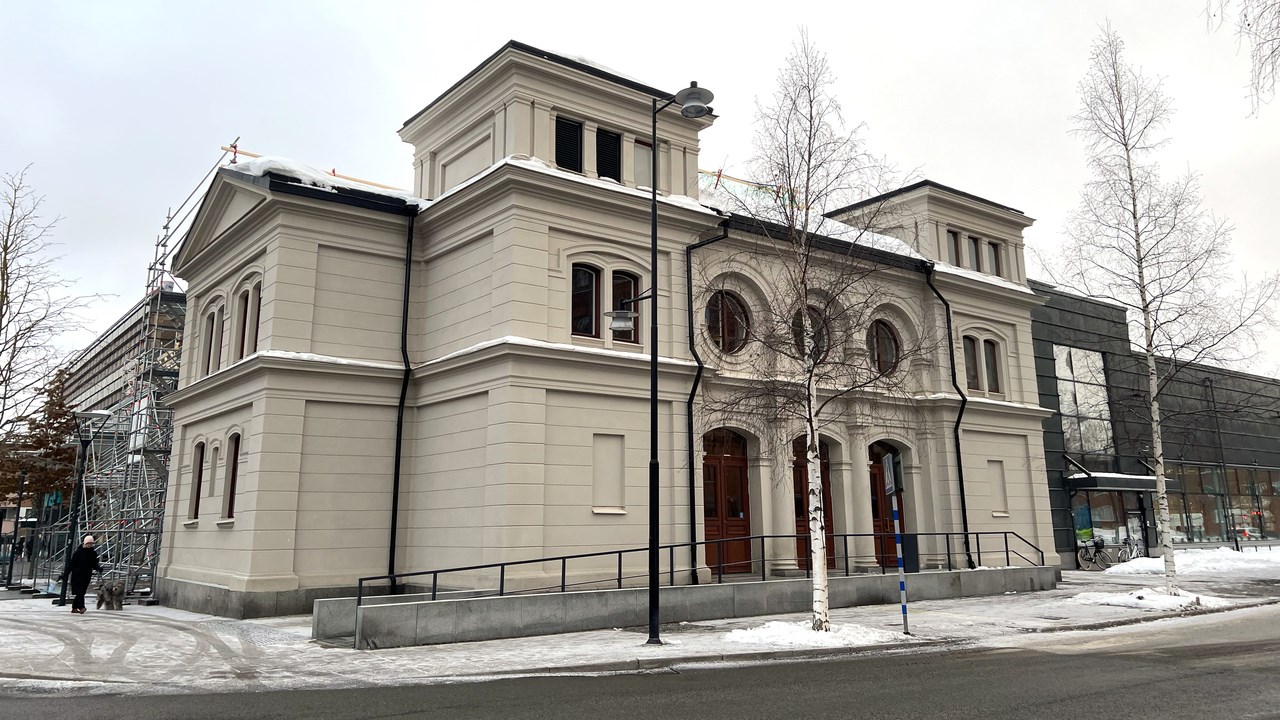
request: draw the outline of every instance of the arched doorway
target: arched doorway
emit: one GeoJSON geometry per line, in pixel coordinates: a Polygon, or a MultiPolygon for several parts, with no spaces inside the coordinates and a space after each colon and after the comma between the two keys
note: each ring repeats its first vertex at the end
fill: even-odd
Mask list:
{"type": "MultiPolygon", "coordinates": [[[[793,492],[796,522],[797,544],[797,562],[802,569],[810,569],[809,544],[806,539],[809,535],[808,516],[808,483],[807,440],[805,436],[800,436],[793,441],[793,492]]],[[[829,447],[826,442],[819,440],[820,471],[822,486],[822,499],[827,552],[826,552],[828,568],[835,568],[834,536],[832,502],[830,487],[829,447]]]]}
{"type": "Polygon", "coordinates": [[[717,429],[704,434],[703,482],[704,488],[704,533],[706,541],[706,560],[709,567],[723,573],[751,572],[752,564],[750,539],[730,540],[734,538],[748,538],[751,533],[749,494],[747,475],[747,440],[740,435],[725,429],[717,429]]]}
{"type": "MultiPolygon", "coordinates": [[[[897,554],[891,500],[886,488],[884,461],[886,457],[900,458],[899,450],[888,443],[881,441],[872,444],[869,449],[869,467],[873,529],[876,534],[875,542],[877,562],[881,567],[897,567],[897,554]]],[[[897,495],[900,519],[907,517],[903,496],[899,491],[897,495]]],[[[897,462],[896,466],[901,473],[901,463],[897,462]]]]}

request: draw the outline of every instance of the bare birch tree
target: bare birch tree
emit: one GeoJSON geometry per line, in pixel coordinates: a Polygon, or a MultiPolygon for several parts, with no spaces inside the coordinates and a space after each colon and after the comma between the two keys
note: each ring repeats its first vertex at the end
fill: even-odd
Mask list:
{"type": "Polygon", "coordinates": [[[57,219],[45,219],[41,214],[42,200],[26,182],[26,168],[17,173],[0,175],[0,443],[5,443],[11,434],[22,430],[24,420],[38,404],[40,387],[51,379],[59,358],[57,339],[65,333],[81,327],[77,311],[94,298],[71,294],[69,282],[57,274],[50,236],[57,219]]]}
{"type": "MultiPolygon", "coordinates": [[[[711,275],[701,285],[708,298],[723,289],[714,278],[734,276],[736,268],[768,278],[769,288],[751,306],[751,321],[741,324],[743,351],[720,374],[720,395],[706,404],[713,414],[753,416],[779,434],[770,440],[778,452],[790,454],[792,429],[802,425],[807,463],[807,521],[813,586],[812,627],[818,631],[830,631],[826,539],[819,433],[826,427],[849,417],[859,403],[873,402],[902,383],[916,346],[883,337],[881,355],[867,350],[875,310],[892,298],[892,283],[881,276],[893,272],[877,261],[877,249],[896,242],[876,232],[877,224],[886,218],[873,207],[863,208],[858,227],[834,221],[825,214],[849,203],[876,195],[891,181],[887,166],[869,153],[858,129],[847,130],[832,88],[835,80],[826,58],[803,32],[778,76],[778,87],[770,102],[759,106],[750,181],[727,188],[720,198],[750,226],[732,249],[723,249],[700,270],[711,275]]],[[[779,482],[791,483],[790,474],[779,482]]]]}
{"type": "Polygon", "coordinates": [[[1209,0],[1206,9],[1206,16],[1211,27],[1216,29],[1228,23],[1234,26],[1238,40],[1248,45],[1250,61],[1250,77],[1249,94],[1252,113],[1256,115],[1261,105],[1270,101],[1274,97],[1277,81],[1280,77],[1280,3],[1275,0],[1209,0]]]}
{"type": "Polygon", "coordinates": [[[1228,293],[1230,226],[1203,207],[1196,176],[1190,174],[1167,182],[1161,179],[1154,155],[1167,140],[1161,132],[1171,115],[1171,104],[1158,81],[1145,76],[1124,61],[1122,40],[1108,25],[1093,45],[1090,70],[1079,86],[1081,109],[1074,118],[1075,132],[1086,141],[1092,178],[1083,188],[1081,206],[1068,218],[1068,239],[1054,279],[1082,294],[1119,304],[1129,310],[1130,332],[1145,364],[1148,418],[1157,489],[1158,524],[1164,561],[1166,590],[1173,595],[1178,591],[1166,488],[1160,398],[1164,386],[1179,367],[1192,362],[1228,362],[1249,346],[1255,329],[1270,322],[1270,309],[1276,297],[1276,278],[1270,276],[1252,284],[1241,279],[1234,294],[1228,293]]]}

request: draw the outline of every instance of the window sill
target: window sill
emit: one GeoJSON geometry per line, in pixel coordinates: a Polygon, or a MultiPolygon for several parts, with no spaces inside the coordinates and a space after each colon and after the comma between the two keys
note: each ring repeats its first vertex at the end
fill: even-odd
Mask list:
{"type": "Polygon", "coordinates": [[[598,515],[626,515],[628,511],[623,507],[593,507],[592,510],[593,514],[598,515]]]}
{"type": "Polygon", "coordinates": [[[991,512],[992,517],[1001,518],[1007,518],[1011,517],[1010,512],[995,511],[991,512]]]}
{"type": "Polygon", "coordinates": [[[220,528],[229,528],[233,526],[235,522],[235,518],[223,518],[216,521],[216,525],[220,528]]]}
{"type": "Polygon", "coordinates": [[[197,527],[199,523],[199,519],[189,519],[182,522],[183,527],[188,528],[193,528],[197,527]]]}

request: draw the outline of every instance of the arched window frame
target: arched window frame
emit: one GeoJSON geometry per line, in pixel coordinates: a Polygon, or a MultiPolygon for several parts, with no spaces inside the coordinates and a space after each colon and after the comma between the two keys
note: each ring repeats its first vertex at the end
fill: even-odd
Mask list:
{"type": "MultiPolygon", "coordinates": [[[[610,307],[614,310],[628,310],[639,312],[638,307],[639,303],[626,303],[626,301],[633,299],[641,294],[641,278],[636,273],[621,269],[616,269],[611,272],[611,281],[610,286],[611,298],[610,307]]],[[[637,320],[630,331],[610,331],[613,341],[635,344],[640,343],[640,324],[637,320]]]]}
{"type": "Polygon", "coordinates": [[[1006,342],[999,336],[989,331],[973,329],[964,332],[962,338],[963,359],[965,368],[966,386],[969,391],[989,396],[1003,396],[1007,394],[1008,381],[1006,373],[1007,359],[1006,342]]]}
{"type": "Polygon", "coordinates": [[[229,436],[227,443],[228,448],[225,473],[223,506],[221,518],[225,520],[234,519],[235,507],[235,500],[240,470],[240,457],[243,451],[242,444],[242,433],[236,432],[229,436]]]}
{"type": "Polygon", "coordinates": [[[191,469],[191,495],[189,501],[188,519],[197,520],[199,516],[201,492],[203,488],[204,466],[206,455],[206,442],[198,441],[193,445],[191,469]]]}
{"type": "Polygon", "coordinates": [[[829,325],[830,321],[818,306],[807,303],[803,309],[797,309],[792,316],[791,325],[793,342],[799,357],[805,357],[808,349],[804,345],[805,338],[803,336],[804,324],[800,312],[807,312],[810,325],[818,329],[815,335],[815,344],[817,345],[816,362],[823,362],[831,353],[832,335],[829,325]]]}
{"type": "Polygon", "coordinates": [[[226,299],[220,292],[217,296],[206,302],[200,314],[199,334],[197,346],[200,350],[198,369],[201,377],[212,374],[221,369],[226,299]]]}
{"type": "Polygon", "coordinates": [[[624,308],[638,313],[632,333],[615,333],[609,330],[604,311],[624,309],[621,302],[643,294],[647,276],[637,270],[637,263],[625,258],[600,252],[586,252],[570,258],[569,266],[567,314],[569,334],[573,341],[597,347],[639,350],[647,339],[642,331],[645,326],[649,302],[643,301],[630,304],[624,308]],[[586,317],[586,309],[575,305],[574,276],[580,269],[594,273],[592,293],[589,297],[594,310],[589,317],[593,326],[590,330],[579,324],[579,320],[586,317]],[[629,278],[634,284],[635,292],[626,298],[616,296],[623,289],[615,285],[615,279],[629,278]]]}
{"type": "Polygon", "coordinates": [[[262,283],[261,274],[256,272],[241,279],[234,297],[235,301],[232,333],[231,362],[236,362],[256,352],[257,348],[261,318],[261,297],[262,283]]]}
{"type": "Polygon", "coordinates": [[[575,263],[571,266],[570,281],[570,331],[573,336],[599,338],[603,317],[601,303],[601,268],[589,263],[575,263]],[[590,277],[590,285],[579,285],[579,277],[584,278],[590,277]]]}

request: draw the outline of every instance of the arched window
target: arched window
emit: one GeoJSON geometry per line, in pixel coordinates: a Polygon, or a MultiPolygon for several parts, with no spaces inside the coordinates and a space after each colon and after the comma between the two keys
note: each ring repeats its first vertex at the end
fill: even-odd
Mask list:
{"type": "MultiPolygon", "coordinates": [[[[638,311],[637,303],[623,303],[638,296],[640,282],[638,277],[632,273],[621,271],[613,271],[612,276],[612,309],[638,311]]],[[[639,342],[639,320],[638,316],[630,331],[613,331],[612,337],[616,341],[635,343],[639,342]]]]}
{"type": "Polygon", "coordinates": [[[969,335],[964,335],[963,340],[963,348],[967,389],[982,391],[991,394],[1003,393],[1001,374],[1002,357],[1001,346],[997,340],[969,335]]]}
{"type": "Polygon", "coordinates": [[[882,320],[876,320],[872,324],[868,334],[868,347],[873,367],[881,374],[889,373],[896,367],[900,351],[900,345],[896,334],[889,322],[882,320]]]}
{"type": "Polygon", "coordinates": [[[192,459],[192,488],[189,509],[189,519],[198,519],[199,513],[200,500],[202,489],[203,473],[205,454],[205,446],[203,442],[195,443],[192,459]]]}
{"type": "Polygon", "coordinates": [[[244,289],[237,298],[236,335],[236,343],[233,353],[233,361],[237,361],[246,356],[246,344],[251,317],[251,293],[249,289],[244,289]]]}
{"type": "Polygon", "coordinates": [[[708,330],[712,340],[723,352],[731,354],[739,351],[745,346],[749,328],[749,320],[745,303],[736,295],[727,291],[716,291],[709,300],[706,309],[706,319],[708,330]]]}
{"type": "Polygon", "coordinates": [[[965,335],[963,339],[963,349],[967,388],[971,390],[981,390],[981,375],[979,366],[978,341],[976,337],[965,335]]]}
{"type": "Polygon", "coordinates": [[[993,393],[1001,393],[999,357],[998,344],[993,340],[987,339],[983,341],[984,357],[984,362],[986,370],[986,378],[987,382],[986,391],[993,393]]]}
{"type": "Polygon", "coordinates": [[[805,335],[806,322],[800,311],[796,311],[792,320],[793,340],[800,356],[815,362],[821,362],[826,356],[829,349],[829,334],[825,318],[819,309],[808,305],[805,310],[807,317],[809,336],[805,335]]]}
{"type": "Polygon", "coordinates": [[[571,322],[572,334],[591,337],[599,337],[600,297],[599,270],[589,265],[576,264],[572,266],[571,295],[571,322]]]}
{"type": "Polygon", "coordinates": [[[237,490],[238,470],[238,464],[240,452],[240,441],[242,437],[238,434],[233,434],[229,441],[229,452],[227,458],[226,482],[224,486],[224,506],[223,519],[229,519],[234,517],[235,505],[235,498],[237,490]]]}
{"type": "Polygon", "coordinates": [[[258,350],[259,328],[261,322],[262,284],[259,280],[251,287],[250,310],[247,338],[246,354],[253,354],[258,350]]]}

